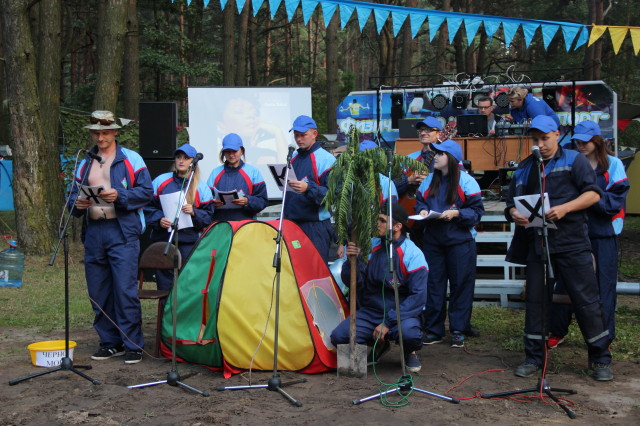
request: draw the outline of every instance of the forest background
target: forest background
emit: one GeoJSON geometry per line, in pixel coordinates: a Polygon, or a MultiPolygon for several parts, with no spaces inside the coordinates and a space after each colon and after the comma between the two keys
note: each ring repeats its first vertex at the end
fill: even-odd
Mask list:
{"type": "MultiPolygon", "coordinates": [[[[578,80],[604,80],[618,95],[619,101],[640,103],[640,61],[628,36],[616,55],[607,34],[591,46],[567,52],[561,36],[555,37],[545,51],[539,30],[527,48],[521,29],[508,47],[500,29],[490,41],[482,28],[470,44],[461,30],[450,44],[446,25],[442,25],[431,42],[427,22],[413,39],[407,23],[395,38],[389,19],[379,35],[372,17],[361,32],[354,15],[343,30],[337,12],[327,28],[319,6],[306,26],[299,8],[290,20],[282,5],[272,18],[267,1],[254,17],[249,1],[239,14],[232,0],[221,10],[219,1],[213,0],[205,8],[203,1],[137,0],[0,0],[0,93],[3,103],[0,112],[0,145],[8,144],[13,149],[16,228],[21,248],[29,254],[49,254],[57,238],[57,223],[63,198],[64,176],[60,171],[59,153],[74,153],[90,143],[83,126],[90,111],[104,108],[132,121],[119,135],[120,143],[136,150],[138,142],[138,104],[145,101],[171,101],[179,103],[179,126],[188,127],[187,87],[205,86],[307,86],[312,88],[313,113],[322,133],[335,133],[335,107],[350,91],[369,89],[371,77],[378,77],[376,85],[441,84],[443,75],[499,73],[511,67],[532,75],[535,81],[578,80]]],[[[535,2],[520,0],[386,0],[378,3],[438,10],[510,17],[604,25],[639,26],[640,12],[636,0],[542,0],[535,2]]],[[[619,145],[639,146],[640,122],[634,121],[619,136],[619,145]]],[[[178,135],[183,142],[188,138],[184,129],[178,135]]]]}

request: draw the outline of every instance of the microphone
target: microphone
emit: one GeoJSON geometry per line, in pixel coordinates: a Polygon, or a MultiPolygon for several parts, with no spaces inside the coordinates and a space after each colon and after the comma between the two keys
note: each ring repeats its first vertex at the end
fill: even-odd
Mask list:
{"type": "Polygon", "coordinates": [[[91,158],[97,161],[102,165],[105,164],[105,159],[101,156],[90,151],[85,149],[81,149],[81,151],[85,153],[91,158]]]}
{"type": "Polygon", "coordinates": [[[197,153],[191,164],[193,168],[198,162],[204,158],[203,154],[201,153],[197,153]]]}
{"type": "Polygon", "coordinates": [[[288,147],[287,163],[288,164],[289,164],[292,158],[292,156],[296,148],[290,145],[288,147]]]}
{"type": "Polygon", "coordinates": [[[533,145],[531,149],[532,154],[538,163],[542,163],[543,161],[540,151],[540,149],[537,145],[533,145]]]}

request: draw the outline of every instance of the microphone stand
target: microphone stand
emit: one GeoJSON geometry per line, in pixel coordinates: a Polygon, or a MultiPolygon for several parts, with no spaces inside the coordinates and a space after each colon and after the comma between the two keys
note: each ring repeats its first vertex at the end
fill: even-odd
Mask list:
{"type": "Polygon", "coordinates": [[[196,372],[190,372],[182,375],[178,372],[176,358],[176,340],[177,318],[177,302],[179,263],[178,256],[179,252],[178,247],[178,236],[177,232],[180,213],[192,180],[198,161],[204,157],[199,152],[191,165],[191,170],[186,184],[186,188],[181,193],[176,211],[171,227],[171,232],[163,254],[167,257],[172,246],[173,248],[173,285],[171,293],[172,295],[172,333],[171,356],[171,370],[167,372],[167,378],[164,380],[128,386],[129,389],[147,387],[162,384],[167,384],[171,386],[180,386],[204,397],[208,397],[209,393],[197,389],[181,381],[198,373],[196,372]],[[175,245],[171,245],[175,238],[175,245]]]}
{"type": "Polygon", "coordinates": [[[388,270],[392,276],[396,313],[398,333],[398,340],[400,348],[400,354],[402,375],[396,387],[361,399],[352,401],[353,405],[358,405],[365,402],[397,391],[401,396],[405,396],[410,391],[416,391],[425,394],[437,397],[456,404],[460,402],[458,399],[435,393],[429,391],[414,387],[411,376],[406,373],[405,357],[401,320],[399,296],[398,288],[399,284],[396,271],[393,253],[393,222],[391,192],[391,184],[393,157],[393,152],[390,150],[386,150],[388,162],[389,194],[387,213],[388,218],[387,223],[388,226],[386,239],[389,246],[388,270]]]}
{"type": "MultiPolygon", "coordinates": [[[[542,175],[544,170],[542,157],[538,158],[534,155],[538,173],[541,202],[541,212],[542,226],[535,230],[540,239],[542,244],[542,249],[540,257],[543,275],[543,298],[541,307],[542,319],[542,327],[540,343],[542,347],[542,352],[545,357],[544,366],[546,366],[548,354],[546,342],[548,333],[549,322],[548,315],[548,306],[550,299],[551,292],[549,288],[550,283],[556,278],[552,266],[548,242],[548,224],[545,215],[544,191],[542,183],[542,175]]],[[[565,411],[569,418],[576,419],[576,414],[571,409],[553,394],[553,392],[561,392],[571,394],[577,394],[577,390],[571,389],[555,388],[551,386],[544,375],[545,369],[543,368],[537,383],[536,387],[513,391],[485,395],[481,395],[483,399],[487,399],[496,398],[534,392],[542,394],[543,392],[565,411]]]]}
{"type": "Polygon", "coordinates": [[[230,387],[221,386],[217,388],[218,391],[233,390],[258,389],[265,388],[270,391],[276,391],[296,407],[301,407],[302,403],[285,392],[282,388],[291,385],[308,382],[306,378],[298,379],[282,383],[278,370],[278,343],[279,321],[279,308],[280,288],[281,254],[282,231],[284,220],[284,211],[288,180],[289,170],[291,167],[291,160],[294,149],[290,146],[285,173],[281,207],[279,223],[276,237],[274,239],[276,243],[273,261],[273,266],[276,271],[275,313],[274,338],[273,374],[266,385],[228,386],[230,387]]]}
{"type": "MultiPolygon", "coordinates": [[[[57,242],[49,262],[49,266],[53,266],[58,253],[61,242],[63,242],[64,265],[64,285],[65,331],[65,355],[61,360],[61,366],[21,378],[10,380],[9,385],[15,385],[29,379],[45,375],[59,371],[70,371],[90,381],[97,386],[100,382],[92,378],[77,369],[92,369],[92,366],[78,365],[74,366],[69,350],[69,256],[68,235],[67,228],[76,206],[74,202],[65,220],[60,222],[61,225],[57,242]]],[[[61,219],[64,218],[65,211],[73,189],[73,185],[79,186],[74,177],[73,182],[62,210],[61,219]]],[[[87,167],[84,174],[81,182],[84,184],[88,175],[89,166],[87,167]]]]}

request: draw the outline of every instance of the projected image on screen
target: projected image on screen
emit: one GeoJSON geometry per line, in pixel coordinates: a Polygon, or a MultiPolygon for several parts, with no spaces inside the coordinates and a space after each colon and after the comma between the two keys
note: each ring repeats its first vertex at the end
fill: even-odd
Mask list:
{"type": "Polygon", "coordinates": [[[206,177],[220,163],[219,158],[222,140],[228,133],[235,133],[241,136],[245,148],[246,162],[259,168],[267,184],[269,198],[281,198],[281,193],[271,178],[266,165],[270,163],[281,163],[286,161],[288,145],[296,145],[289,130],[294,119],[301,114],[311,115],[311,95],[310,88],[189,88],[189,127],[190,143],[205,155],[200,165],[206,177]]]}

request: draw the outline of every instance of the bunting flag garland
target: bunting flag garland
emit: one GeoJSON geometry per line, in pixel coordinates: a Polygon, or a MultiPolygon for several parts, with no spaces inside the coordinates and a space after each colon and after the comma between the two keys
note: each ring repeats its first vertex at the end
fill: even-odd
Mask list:
{"type": "Polygon", "coordinates": [[[590,46],[603,36],[604,33],[608,30],[615,54],[618,54],[620,48],[627,34],[630,33],[635,56],[640,52],[640,27],[620,26],[593,25],[588,44],[590,46]]]}
{"type": "MultiPolygon", "coordinates": [[[[566,51],[578,49],[588,41],[588,31],[586,25],[567,22],[523,19],[415,8],[374,3],[367,3],[351,0],[250,0],[254,17],[267,2],[272,19],[283,2],[288,20],[293,18],[299,6],[302,11],[303,21],[306,25],[320,3],[324,21],[327,27],[335,13],[339,9],[338,19],[343,30],[354,16],[361,32],[373,14],[377,33],[380,33],[388,20],[391,19],[392,30],[395,38],[407,21],[410,26],[411,34],[415,38],[426,21],[429,29],[429,40],[432,41],[441,25],[446,22],[448,30],[448,40],[451,44],[463,23],[468,46],[472,43],[482,25],[489,42],[501,26],[504,36],[505,46],[509,46],[520,27],[524,36],[525,44],[528,48],[539,28],[545,50],[561,29],[566,51]]],[[[617,53],[629,27],[608,27],[617,53]]],[[[640,33],[632,33],[636,55],[640,47],[640,33]]],[[[241,11],[248,0],[235,0],[236,11],[241,11]]],[[[220,0],[220,6],[223,11],[229,4],[230,0],[220,0]]],[[[204,8],[208,6],[210,0],[204,0],[204,8]]],[[[188,6],[192,0],[186,0],[188,6]]]]}

